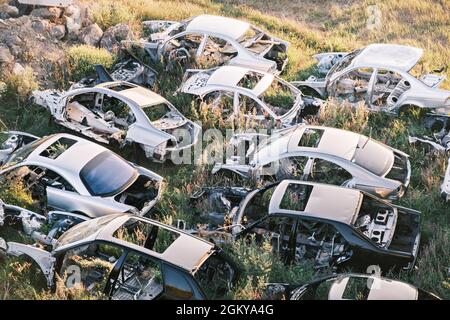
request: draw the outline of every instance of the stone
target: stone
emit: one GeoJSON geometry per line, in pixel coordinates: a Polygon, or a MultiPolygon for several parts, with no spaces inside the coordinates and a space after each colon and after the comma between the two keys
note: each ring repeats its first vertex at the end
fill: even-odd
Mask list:
{"type": "Polygon", "coordinates": [[[18,17],[19,15],[19,10],[17,7],[9,5],[6,3],[0,5],[0,18],[5,19],[18,17]]]}
{"type": "Polygon", "coordinates": [[[81,42],[92,46],[96,46],[99,44],[101,37],[102,39],[103,32],[100,27],[96,23],[81,29],[78,37],[81,42]]]}
{"type": "Polygon", "coordinates": [[[131,29],[128,25],[124,24],[118,24],[118,25],[111,27],[105,31],[102,38],[100,42],[100,46],[106,49],[111,52],[115,53],[118,52],[121,46],[121,42],[125,40],[133,40],[133,34],[131,29]]]}
{"type": "Polygon", "coordinates": [[[66,30],[64,25],[55,25],[50,28],[49,33],[52,38],[56,40],[60,40],[63,39],[66,33],[66,30]]]}
{"type": "Polygon", "coordinates": [[[14,57],[11,53],[9,47],[3,44],[0,44],[0,63],[11,63],[14,61],[14,57]]]}
{"type": "Polygon", "coordinates": [[[71,5],[65,9],[64,15],[67,32],[69,39],[73,40],[78,38],[78,35],[80,30],[82,26],[81,11],[79,7],[75,5],[71,5]]]}
{"type": "Polygon", "coordinates": [[[32,10],[30,14],[30,16],[39,17],[37,18],[47,19],[53,22],[55,22],[61,15],[62,11],[60,8],[54,7],[46,7],[42,8],[37,8],[32,10]]]}
{"type": "Polygon", "coordinates": [[[48,29],[49,25],[47,20],[37,19],[36,19],[32,21],[31,26],[35,32],[39,33],[43,33],[48,29]]]}
{"type": "Polygon", "coordinates": [[[21,64],[16,62],[13,67],[12,72],[14,75],[18,75],[22,74],[25,70],[23,66],[21,64]]]}

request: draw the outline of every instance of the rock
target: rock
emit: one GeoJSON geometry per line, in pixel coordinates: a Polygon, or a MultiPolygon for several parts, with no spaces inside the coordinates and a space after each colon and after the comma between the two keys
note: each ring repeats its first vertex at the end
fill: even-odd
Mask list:
{"type": "Polygon", "coordinates": [[[118,25],[111,27],[107,30],[105,32],[100,42],[100,46],[112,52],[116,53],[120,49],[121,45],[121,41],[126,40],[133,40],[133,34],[130,27],[125,24],[118,24],[118,25]]]}
{"type": "Polygon", "coordinates": [[[44,19],[47,19],[53,22],[55,22],[61,15],[62,11],[60,8],[54,7],[45,7],[41,8],[37,8],[32,10],[29,16],[33,16],[44,19]]]}
{"type": "Polygon", "coordinates": [[[12,72],[14,75],[18,75],[22,74],[25,70],[23,66],[21,64],[16,62],[13,67],[12,72]]]}
{"type": "Polygon", "coordinates": [[[49,33],[51,37],[57,40],[59,40],[63,39],[66,33],[66,30],[64,25],[55,25],[50,28],[49,33]]]}
{"type": "Polygon", "coordinates": [[[49,21],[40,19],[36,19],[32,21],[31,26],[35,32],[36,31],[38,33],[43,33],[47,30],[49,25],[48,26],[48,22],[49,21]]]}
{"type": "Polygon", "coordinates": [[[99,44],[101,37],[102,39],[103,32],[100,27],[96,24],[91,25],[81,29],[78,37],[81,42],[92,46],[96,46],[99,44]]]}
{"type": "Polygon", "coordinates": [[[0,5],[0,18],[3,19],[14,18],[19,16],[19,10],[17,7],[9,5],[6,3],[0,5]]]}
{"type": "Polygon", "coordinates": [[[81,11],[79,7],[75,5],[71,5],[65,9],[64,16],[66,24],[67,32],[69,38],[73,40],[73,39],[77,39],[78,37],[79,32],[82,26],[81,13],[81,11]]]}
{"type": "Polygon", "coordinates": [[[14,57],[11,53],[9,47],[3,44],[0,44],[0,63],[11,63],[14,61],[14,57]]]}

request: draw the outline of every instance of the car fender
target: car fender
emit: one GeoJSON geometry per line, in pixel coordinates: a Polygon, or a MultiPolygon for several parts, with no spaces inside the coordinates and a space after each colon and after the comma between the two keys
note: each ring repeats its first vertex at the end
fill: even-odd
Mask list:
{"type": "Polygon", "coordinates": [[[33,246],[19,243],[15,242],[7,242],[6,244],[7,248],[6,252],[8,255],[17,256],[15,257],[27,256],[34,260],[38,265],[44,274],[47,281],[47,286],[52,286],[54,278],[54,269],[55,259],[50,252],[44,250],[33,246]]]}

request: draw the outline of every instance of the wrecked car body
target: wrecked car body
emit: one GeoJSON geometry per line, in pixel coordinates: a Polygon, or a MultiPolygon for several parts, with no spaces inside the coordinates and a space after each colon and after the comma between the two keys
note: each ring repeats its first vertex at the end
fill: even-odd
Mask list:
{"type": "Polygon", "coordinates": [[[199,126],[185,117],[168,101],[161,96],[147,89],[128,82],[117,81],[101,83],[93,87],[76,89],[65,92],[58,92],[51,90],[33,92],[33,98],[34,102],[48,109],[57,123],[105,144],[114,143],[122,147],[128,144],[133,144],[138,146],[144,151],[147,158],[162,162],[169,158],[172,152],[176,153],[189,148],[196,143],[201,130],[199,126]]]}
{"type": "Polygon", "coordinates": [[[68,134],[55,134],[34,141],[11,153],[0,169],[1,183],[16,182],[21,183],[43,210],[51,209],[77,213],[92,218],[102,215],[120,212],[128,212],[138,215],[147,214],[159,200],[161,196],[161,189],[162,177],[147,169],[134,165],[105,148],[87,140],[68,134]]]}
{"type": "Polygon", "coordinates": [[[181,92],[197,96],[225,121],[245,122],[247,124],[266,128],[287,127],[301,121],[300,117],[309,114],[315,114],[322,104],[322,100],[302,95],[301,91],[280,78],[268,73],[237,66],[225,66],[220,68],[205,70],[187,70],[184,81],[179,90],[181,92]]]}
{"type": "Polygon", "coordinates": [[[8,131],[4,132],[0,132],[0,167],[12,153],[24,146],[39,139],[39,137],[25,132],[15,131],[8,131]]]}
{"type": "Polygon", "coordinates": [[[205,230],[196,233],[214,241],[218,229],[230,233],[236,238],[254,234],[256,241],[269,240],[274,251],[279,253],[285,262],[294,263],[312,260],[316,268],[343,268],[347,266],[363,269],[370,265],[379,265],[383,268],[398,267],[409,270],[413,268],[417,256],[420,240],[420,212],[395,205],[362,191],[316,183],[304,182],[296,180],[284,180],[252,191],[229,188],[219,188],[200,195],[193,195],[198,206],[200,201],[207,201],[205,209],[210,218],[210,233],[205,230]],[[222,221],[219,220],[220,215],[218,207],[222,209],[222,221]]]}
{"type": "Polygon", "coordinates": [[[84,78],[71,86],[69,90],[72,90],[87,87],[93,87],[104,82],[123,81],[150,88],[155,83],[157,72],[153,68],[139,61],[130,54],[126,52],[124,57],[112,67],[111,73],[107,72],[103,66],[99,65],[95,65],[94,68],[96,75],[94,76],[84,78]]]}
{"type": "Polygon", "coordinates": [[[409,184],[411,175],[411,167],[408,155],[363,135],[340,129],[318,126],[299,125],[280,130],[257,146],[250,146],[246,156],[234,156],[226,160],[226,164],[216,164],[213,169],[213,173],[230,171],[242,177],[260,180],[278,180],[289,178],[342,186],[360,189],[382,198],[395,199],[403,196],[409,184]]]}
{"type": "Polygon", "coordinates": [[[382,111],[397,113],[410,107],[415,107],[432,109],[433,113],[448,114],[450,110],[450,91],[438,88],[445,78],[434,74],[421,75],[418,79],[410,73],[421,57],[423,53],[422,49],[406,46],[390,44],[372,44],[366,47],[347,53],[341,52],[317,55],[319,72],[326,73],[325,77],[319,79],[313,76],[304,81],[296,81],[291,83],[301,88],[308,88],[314,91],[323,98],[328,97],[334,97],[356,103],[361,101],[365,102],[369,109],[373,111],[382,111]]]}
{"type": "Polygon", "coordinates": [[[316,280],[304,285],[293,288],[288,288],[287,299],[292,300],[440,300],[440,298],[433,294],[402,281],[394,280],[372,275],[364,274],[349,273],[343,274],[333,275],[316,280]]]}
{"type": "Polygon", "coordinates": [[[54,243],[52,250],[47,251],[34,246],[13,242],[6,242],[3,249],[8,254],[14,256],[27,256],[36,261],[41,268],[50,286],[55,286],[56,274],[63,280],[68,288],[79,286],[84,288],[95,297],[116,300],[191,299],[210,299],[206,294],[225,294],[238,278],[239,272],[235,265],[221,250],[210,243],[172,227],[147,219],[127,214],[114,214],[90,220],[77,224],[61,235],[54,243]]]}
{"type": "MultiPolygon", "coordinates": [[[[415,136],[409,136],[408,139],[411,144],[421,143],[428,146],[433,151],[449,154],[450,150],[450,116],[446,115],[440,115],[428,114],[423,119],[425,128],[434,132],[432,136],[423,136],[419,137],[415,136]]],[[[450,201],[450,158],[449,158],[442,183],[440,187],[440,191],[442,198],[446,201],[450,201]]]]}
{"type": "Polygon", "coordinates": [[[271,73],[278,74],[284,69],[288,61],[287,52],[290,43],[274,37],[246,22],[226,17],[207,15],[201,15],[181,22],[169,21],[143,21],[143,28],[144,38],[140,41],[153,60],[158,61],[162,58],[167,61],[178,62],[185,64],[193,60],[199,64],[206,65],[210,68],[226,64],[246,67],[271,73]]]}
{"type": "Polygon", "coordinates": [[[89,219],[88,217],[81,215],[67,212],[55,211],[50,212],[45,216],[15,205],[5,204],[0,198],[0,227],[13,227],[18,231],[23,233],[30,238],[41,245],[51,248],[55,245],[58,237],[73,226],[89,219]],[[44,232],[44,228],[48,229],[44,232]],[[51,228],[45,228],[49,226],[51,228]]]}

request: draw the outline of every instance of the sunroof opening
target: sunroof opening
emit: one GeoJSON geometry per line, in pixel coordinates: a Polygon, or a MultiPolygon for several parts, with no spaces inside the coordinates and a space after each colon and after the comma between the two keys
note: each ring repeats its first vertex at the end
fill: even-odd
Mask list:
{"type": "Polygon", "coordinates": [[[120,84],[113,85],[108,87],[108,89],[118,92],[133,88],[137,87],[135,86],[130,84],[122,83],[120,84]]]}
{"type": "Polygon", "coordinates": [[[253,90],[259,82],[263,77],[263,75],[259,73],[255,72],[247,72],[241,79],[238,83],[237,86],[248,89],[253,90]]]}
{"type": "Polygon", "coordinates": [[[303,133],[299,142],[298,146],[300,147],[304,147],[317,148],[320,143],[321,139],[323,135],[324,131],[323,129],[318,129],[306,128],[303,133]]]}
{"type": "Polygon", "coordinates": [[[56,159],[68,149],[76,143],[77,143],[77,141],[69,138],[61,137],[63,138],[60,138],[54,142],[48,147],[43,151],[40,154],[40,156],[45,157],[52,159],[56,159]]]}
{"type": "Polygon", "coordinates": [[[179,234],[175,232],[135,218],[130,218],[128,221],[114,232],[113,237],[159,253],[163,253],[179,236],[179,234]]]}
{"type": "Polygon", "coordinates": [[[289,184],[287,187],[280,203],[280,209],[290,210],[295,211],[304,211],[308,202],[310,195],[312,191],[313,187],[312,185],[294,184],[289,184]]]}

